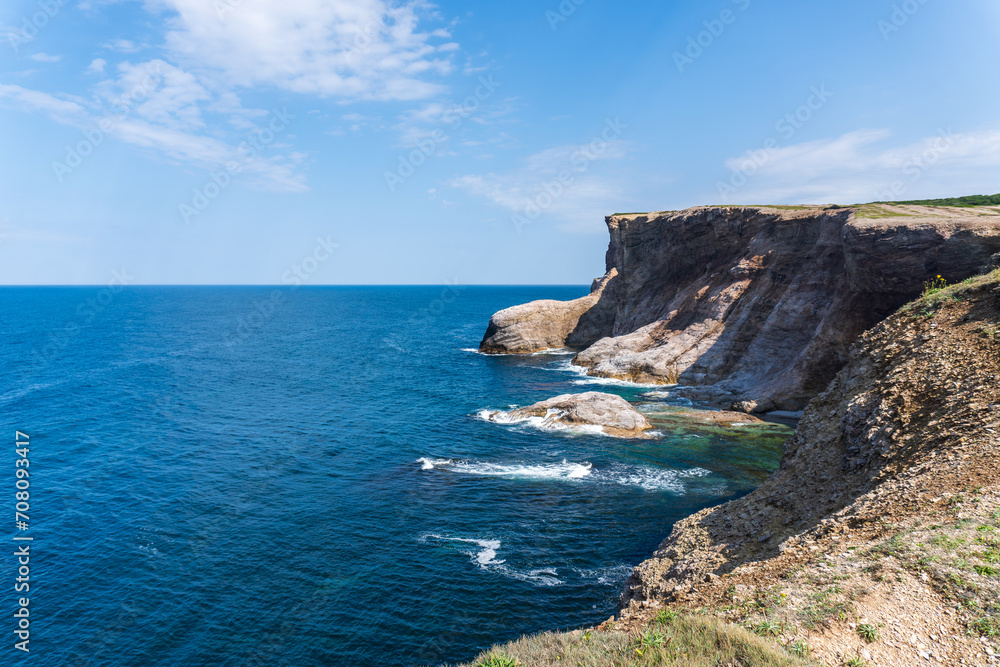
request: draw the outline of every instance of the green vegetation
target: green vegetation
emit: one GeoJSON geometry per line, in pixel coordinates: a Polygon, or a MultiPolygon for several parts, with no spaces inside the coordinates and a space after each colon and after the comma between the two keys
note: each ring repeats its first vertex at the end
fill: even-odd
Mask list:
{"type": "Polygon", "coordinates": [[[520,663],[515,659],[500,653],[492,653],[478,660],[475,667],[516,667],[520,663]]]}
{"type": "Polygon", "coordinates": [[[679,617],[678,613],[670,609],[663,609],[658,612],[654,618],[654,622],[658,624],[665,625],[673,621],[679,617]]]}
{"type": "Polygon", "coordinates": [[[944,290],[948,285],[947,281],[943,279],[941,275],[938,275],[930,281],[924,283],[924,289],[922,294],[922,298],[927,298],[944,290]]]}
{"type": "Polygon", "coordinates": [[[759,636],[780,636],[783,630],[783,624],[780,622],[766,617],[764,620],[752,625],[749,629],[759,636]]]}
{"type": "Polygon", "coordinates": [[[832,586],[810,595],[812,602],[801,610],[800,615],[805,627],[811,629],[824,625],[835,618],[843,620],[847,618],[847,613],[852,606],[847,602],[832,599],[842,591],[838,586],[832,586]]]}
{"type": "Polygon", "coordinates": [[[1000,194],[994,195],[976,195],[960,197],[922,200],[916,200],[892,202],[884,202],[886,203],[910,205],[942,206],[965,207],[988,206],[996,206],[1000,205],[1000,194]]]}
{"type": "Polygon", "coordinates": [[[803,640],[797,640],[786,647],[790,654],[805,658],[809,656],[810,650],[807,643],[803,640]]]}
{"type": "Polygon", "coordinates": [[[854,657],[847,659],[844,663],[845,667],[865,667],[864,661],[859,657],[854,657]]]}
{"type": "Polygon", "coordinates": [[[901,557],[907,554],[909,550],[909,546],[903,539],[901,534],[893,537],[867,550],[864,555],[876,558],[887,556],[901,557]]]}
{"type": "Polygon", "coordinates": [[[870,624],[859,624],[857,627],[857,633],[866,643],[873,643],[879,639],[879,631],[877,626],[870,624]]]}
{"type": "Polygon", "coordinates": [[[988,614],[977,619],[970,624],[970,630],[981,636],[990,637],[995,637],[1000,636],[1000,617],[996,614],[988,614]]]}
{"type": "Polygon", "coordinates": [[[482,654],[469,667],[510,667],[514,665],[538,667],[644,667],[714,667],[727,664],[750,665],[757,667],[809,667],[816,664],[807,658],[808,648],[802,641],[785,648],[773,641],[753,634],[745,629],[708,617],[672,614],[660,616],[641,633],[631,635],[620,632],[587,632],[545,633],[525,637],[482,654]]]}

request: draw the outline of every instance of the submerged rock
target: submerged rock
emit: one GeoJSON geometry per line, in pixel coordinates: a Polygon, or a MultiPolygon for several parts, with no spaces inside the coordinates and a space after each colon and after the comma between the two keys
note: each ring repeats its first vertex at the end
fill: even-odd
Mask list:
{"type": "Polygon", "coordinates": [[[624,399],[616,395],[599,392],[585,392],[587,393],[561,395],[526,407],[507,412],[497,411],[488,415],[488,420],[500,423],[514,423],[526,421],[533,418],[543,418],[542,427],[559,428],[589,426],[598,426],[606,434],[621,437],[643,438],[650,437],[646,432],[652,428],[650,423],[624,399]]]}

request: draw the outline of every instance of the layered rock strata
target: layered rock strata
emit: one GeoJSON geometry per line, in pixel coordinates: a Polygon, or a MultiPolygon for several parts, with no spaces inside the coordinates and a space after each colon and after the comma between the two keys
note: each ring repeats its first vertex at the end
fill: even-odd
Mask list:
{"type": "Polygon", "coordinates": [[[606,257],[606,274],[587,297],[570,302],[540,301],[509,308],[493,316],[480,347],[482,352],[520,354],[561,347],[580,350],[573,363],[587,368],[590,375],[653,384],[680,384],[693,400],[747,412],[796,411],[821,392],[846,361],[849,348],[858,335],[922,292],[925,283],[938,277],[953,283],[980,272],[1000,249],[1000,212],[937,207],[869,206],[859,208],[803,207],[792,209],[736,207],[695,208],[684,211],[609,216],[606,220],[611,238],[606,257]]]}

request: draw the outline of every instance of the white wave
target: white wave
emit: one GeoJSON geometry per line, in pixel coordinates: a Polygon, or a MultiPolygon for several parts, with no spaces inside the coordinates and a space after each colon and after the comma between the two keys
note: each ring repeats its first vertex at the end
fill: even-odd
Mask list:
{"type": "Polygon", "coordinates": [[[502,543],[498,540],[486,540],[463,538],[449,537],[436,534],[428,534],[421,537],[420,541],[426,542],[428,539],[432,539],[473,544],[479,547],[479,551],[469,552],[463,552],[472,557],[472,562],[485,569],[494,565],[500,565],[506,562],[505,560],[496,560],[497,552],[500,548],[502,543]]]}
{"type": "Polygon", "coordinates": [[[600,585],[620,587],[635,568],[625,562],[613,565],[594,569],[582,569],[574,568],[574,570],[581,578],[589,580],[596,580],[600,585]]]}
{"type": "MultiPolygon", "coordinates": [[[[709,470],[700,467],[684,470],[658,468],[653,466],[633,466],[618,464],[602,469],[595,469],[591,462],[575,463],[564,460],[560,463],[502,463],[462,460],[421,458],[417,462],[422,464],[422,470],[438,470],[473,476],[537,480],[567,480],[635,487],[648,491],[664,491],[679,495],[687,493],[690,481],[713,474],[709,470]]],[[[712,495],[724,495],[726,491],[725,484],[711,488],[712,495]]]]}
{"type": "Polygon", "coordinates": [[[415,462],[422,464],[422,470],[430,470],[435,469],[436,466],[446,465],[452,463],[452,459],[437,459],[422,457],[415,462]]]}
{"type": "Polygon", "coordinates": [[[524,572],[508,567],[505,560],[497,560],[497,553],[503,544],[498,540],[490,540],[450,537],[436,534],[428,534],[421,537],[420,541],[425,542],[429,539],[475,545],[479,549],[462,552],[471,557],[471,562],[484,570],[494,572],[518,580],[531,582],[541,586],[552,586],[559,585],[565,582],[557,578],[557,570],[553,568],[536,569],[524,572]]]}
{"type": "Polygon", "coordinates": [[[557,573],[556,569],[552,568],[544,568],[531,571],[524,573],[506,569],[506,573],[513,578],[521,580],[534,582],[543,586],[555,586],[565,583],[556,577],[557,573]]]}
{"type": "Polygon", "coordinates": [[[665,469],[649,466],[617,466],[596,476],[597,480],[611,482],[625,486],[637,487],[649,491],[666,491],[682,496],[687,490],[686,480],[710,475],[711,471],[701,468],[685,470],[665,469]]]}
{"type": "Polygon", "coordinates": [[[593,384],[596,385],[604,385],[639,388],[647,388],[669,386],[676,386],[674,385],[665,385],[661,383],[641,383],[613,378],[598,377],[587,375],[587,368],[575,365],[569,360],[564,360],[550,365],[548,370],[563,372],[568,372],[580,377],[575,380],[571,380],[572,384],[583,385],[593,384]]]}
{"type": "MultiPolygon", "coordinates": [[[[590,424],[568,424],[557,421],[565,412],[554,409],[548,409],[545,416],[512,417],[511,411],[483,409],[477,412],[475,416],[482,420],[506,425],[523,426],[545,431],[557,431],[571,434],[598,435],[613,437],[606,433],[601,426],[590,424]]],[[[514,409],[518,406],[508,406],[514,409]]]]}
{"type": "Polygon", "coordinates": [[[523,357],[546,356],[576,355],[576,351],[565,348],[556,348],[538,351],[531,353],[486,353],[482,352],[477,348],[461,348],[461,351],[488,357],[523,357]]]}
{"type": "Polygon", "coordinates": [[[422,458],[417,461],[423,463],[422,470],[441,469],[456,473],[480,476],[492,476],[516,478],[541,479],[581,479],[591,474],[592,464],[588,462],[580,463],[571,463],[565,460],[560,464],[526,464],[520,463],[506,464],[470,461],[461,461],[422,458]]]}

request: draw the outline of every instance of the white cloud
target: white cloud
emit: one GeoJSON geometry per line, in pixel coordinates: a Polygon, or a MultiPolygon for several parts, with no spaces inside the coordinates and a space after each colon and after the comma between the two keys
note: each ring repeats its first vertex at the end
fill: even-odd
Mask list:
{"type": "Polygon", "coordinates": [[[741,171],[746,175],[746,184],[732,192],[727,191],[724,203],[856,203],[877,200],[897,200],[996,192],[1000,190],[1000,130],[957,133],[942,128],[939,134],[903,144],[887,145],[892,133],[886,130],[858,130],[835,138],[803,143],[767,151],[756,151],[724,161],[731,174],[721,182],[727,186],[741,183],[743,178],[731,176],[741,171]]]}
{"type": "Polygon", "coordinates": [[[103,126],[110,135],[129,144],[154,151],[182,164],[208,170],[217,170],[235,161],[254,186],[281,191],[301,192],[308,189],[297,168],[305,156],[286,150],[272,138],[251,160],[240,144],[258,129],[254,119],[264,119],[261,128],[270,122],[266,110],[244,109],[238,101],[225,95],[213,95],[189,73],[161,60],[138,64],[124,63],[118,66],[118,77],[98,84],[96,102],[86,106],[82,100],[68,100],[17,86],[0,84],[0,99],[23,111],[43,112],[58,122],[92,132],[103,126]],[[224,114],[233,125],[244,126],[244,134],[222,138],[218,129],[210,128],[205,116],[224,114]]]}
{"type": "Polygon", "coordinates": [[[87,71],[91,73],[99,74],[103,73],[105,68],[107,64],[107,61],[101,58],[95,58],[90,64],[87,68],[87,71]]]}
{"type": "Polygon", "coordinates": [[[0,101],[6,101],[11,105],[23,111],[44,113],[57,120],[69,124],[74,124],[85,118],[88,112],[86,108],[78,102],[57,97],[41,92],[28,89],[15,85],[8,85],[0,83],[0,101]]]}
{"type": "Polygon", "coordinates": [[[610,173],[603,163],[624,158],[628,151],[628,144],[617,139],[581,145],[569,145],[552,148],[528,157],[520,168],[501,174],[496,173],[464,175],[450,180],[448,185],[487,199],[519,216],[533,220],[543,214],[549,214],[567,223],[563,228],[573,231],[602,231],[602,218],[627,202],[627,187],[620,178],[610,173]]]}
{"type": "Polygon", "coordinates": [[[29,59],[33,60],[37,62],[45,62],[52,63],[61,61],[62,56],[56,55],[51,55],[44,53],[37,53],[29,56],[28,55],[29,59]]]}
{"type": "Polygon", "coordinates": [[[417,26],[421,17],[430,13],[430,6],[419,0],[396,6],[385,0],[285,0],[279,3],[268,0],[160,0],[177,14],[168,20],[167,45],[192,67],[204,67],[223,73],[229,82],[242,86],[271,85],[301,93],[357,99],[417,100],[438,93],[442,87],[426,78],[451,72],[450,53],[455,47],[445,31],[422,32],[417,26]]]}

